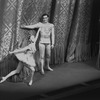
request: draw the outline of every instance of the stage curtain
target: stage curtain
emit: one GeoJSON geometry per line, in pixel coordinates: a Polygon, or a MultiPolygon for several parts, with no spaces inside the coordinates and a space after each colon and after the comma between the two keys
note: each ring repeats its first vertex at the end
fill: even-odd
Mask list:
{"type": "Polygon", "coordinates": [[[71,24],[73,17],[74,11],[76,0],[54,0],[55,2],[55,8],[54,8],[52,12],[51,10],[51,14],[54,14],[50,16],[53,16],[52,19],[53,17],[52,22],[54,23],[55,27],[55,46],[53,50],[52,51],[52,56],[51,63],[56,64],[60,64],[65,62],[66,52],[66,46],[68,43],[68,39],[71,26],[71,24]]]}
{"type": "Polygon", "coordinates": [[[99,70],[100,70],[100,43],[99,45],[99,51],[97,59],[97,61],[96,65],[99,70]]]}
{"type": "Polygon", "coordinates": [[[18,25],[20,25],[21,13],[22,10],[21,10],[23,2],[23,0],[1,0],[0,3],[0,27],[1,25],[0,30],[0,76],[4,76],[10,72],[10,71],[15,69],[17,66],[18,62],[15,58],[14,56],[10,55],[8,55],[8,52],[13,50],[17,48],[18,47],[19,33],[18,34],[20,26],[18,25]]]}
{"type": "Polygon", "coordinates": [[[17,15],[16,17],[17,7],[17,1],[16,0],[10,1],[12,0],[1,0],[1,4],[0,2],[1,6],[1,10],[0,8],[1,12],[1,17],[0,21],[1,19],[0,25],[1,23],[0,34],[0,60],[1,60],[6,56],[7,56],[9,50],[13,50],[15,41],[16,26],[16,19],[17,15]]]}

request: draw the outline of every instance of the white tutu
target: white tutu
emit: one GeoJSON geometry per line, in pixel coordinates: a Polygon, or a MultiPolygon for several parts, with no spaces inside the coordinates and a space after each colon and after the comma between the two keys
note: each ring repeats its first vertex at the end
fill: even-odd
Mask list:
{"type": "Polygon", "coordinates": [[[22,53],[15,53],[15,55],[19,61],[21,61],[31,66],[36,66],[34,56],[34,54],[26,53],[20,52],[22,53]]]}

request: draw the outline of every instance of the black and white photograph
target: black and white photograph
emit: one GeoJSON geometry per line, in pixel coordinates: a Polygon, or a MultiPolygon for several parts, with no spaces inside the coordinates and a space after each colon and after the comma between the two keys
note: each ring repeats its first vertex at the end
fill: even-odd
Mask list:
{"type": "Polygon", "coordinates": [[[0,100],[100,100],[100,0],[0,0],[0,100]]]}

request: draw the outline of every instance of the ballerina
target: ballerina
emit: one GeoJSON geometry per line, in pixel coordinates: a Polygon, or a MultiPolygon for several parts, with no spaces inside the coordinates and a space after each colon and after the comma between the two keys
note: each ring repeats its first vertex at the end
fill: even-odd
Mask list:
{"type": "Polygon", "coordinates": [[[20,73],[20,72],[22,69],[22,67],[23,69],[22,64],[26,65],[24,66],[28,68],[31,70],[31,77],[28,85],[31,86],[33,82],[33,78],[35,70],[36,63],[35,62],[34,55],[36,51],[35,45],[35,41],[33,40],[35,40],[33,35],[31,35],[30,38],[31,43],[27,46],[26,47],[17,49],[11,52],[8,53],[10,54],[14,54],[17,58],[19,61],[18,65],[16,69],[12,71],[4,77],[2,77],[2,80],[0,82],[1,83],[5,81],[10,77],[18,73],[20,73]]]}

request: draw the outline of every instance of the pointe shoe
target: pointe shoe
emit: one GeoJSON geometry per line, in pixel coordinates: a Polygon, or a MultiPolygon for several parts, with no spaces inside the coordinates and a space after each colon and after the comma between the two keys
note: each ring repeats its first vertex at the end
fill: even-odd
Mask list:
{"type": "Polygon", "coordinates": [[[2,83],[6,80],[3,76],[2,79],[0,82],[1,83],[2,83]]]}
{"type": "Polygon", "coordinates": [[[31,86],[33,82],[32,80],[31,80],[28,85],[31,86]]]}
{"type": "Polygon", "coordinates": [[[47,68],[49,71],[53,71],[53,69],[49,67],[47,68]]]}

